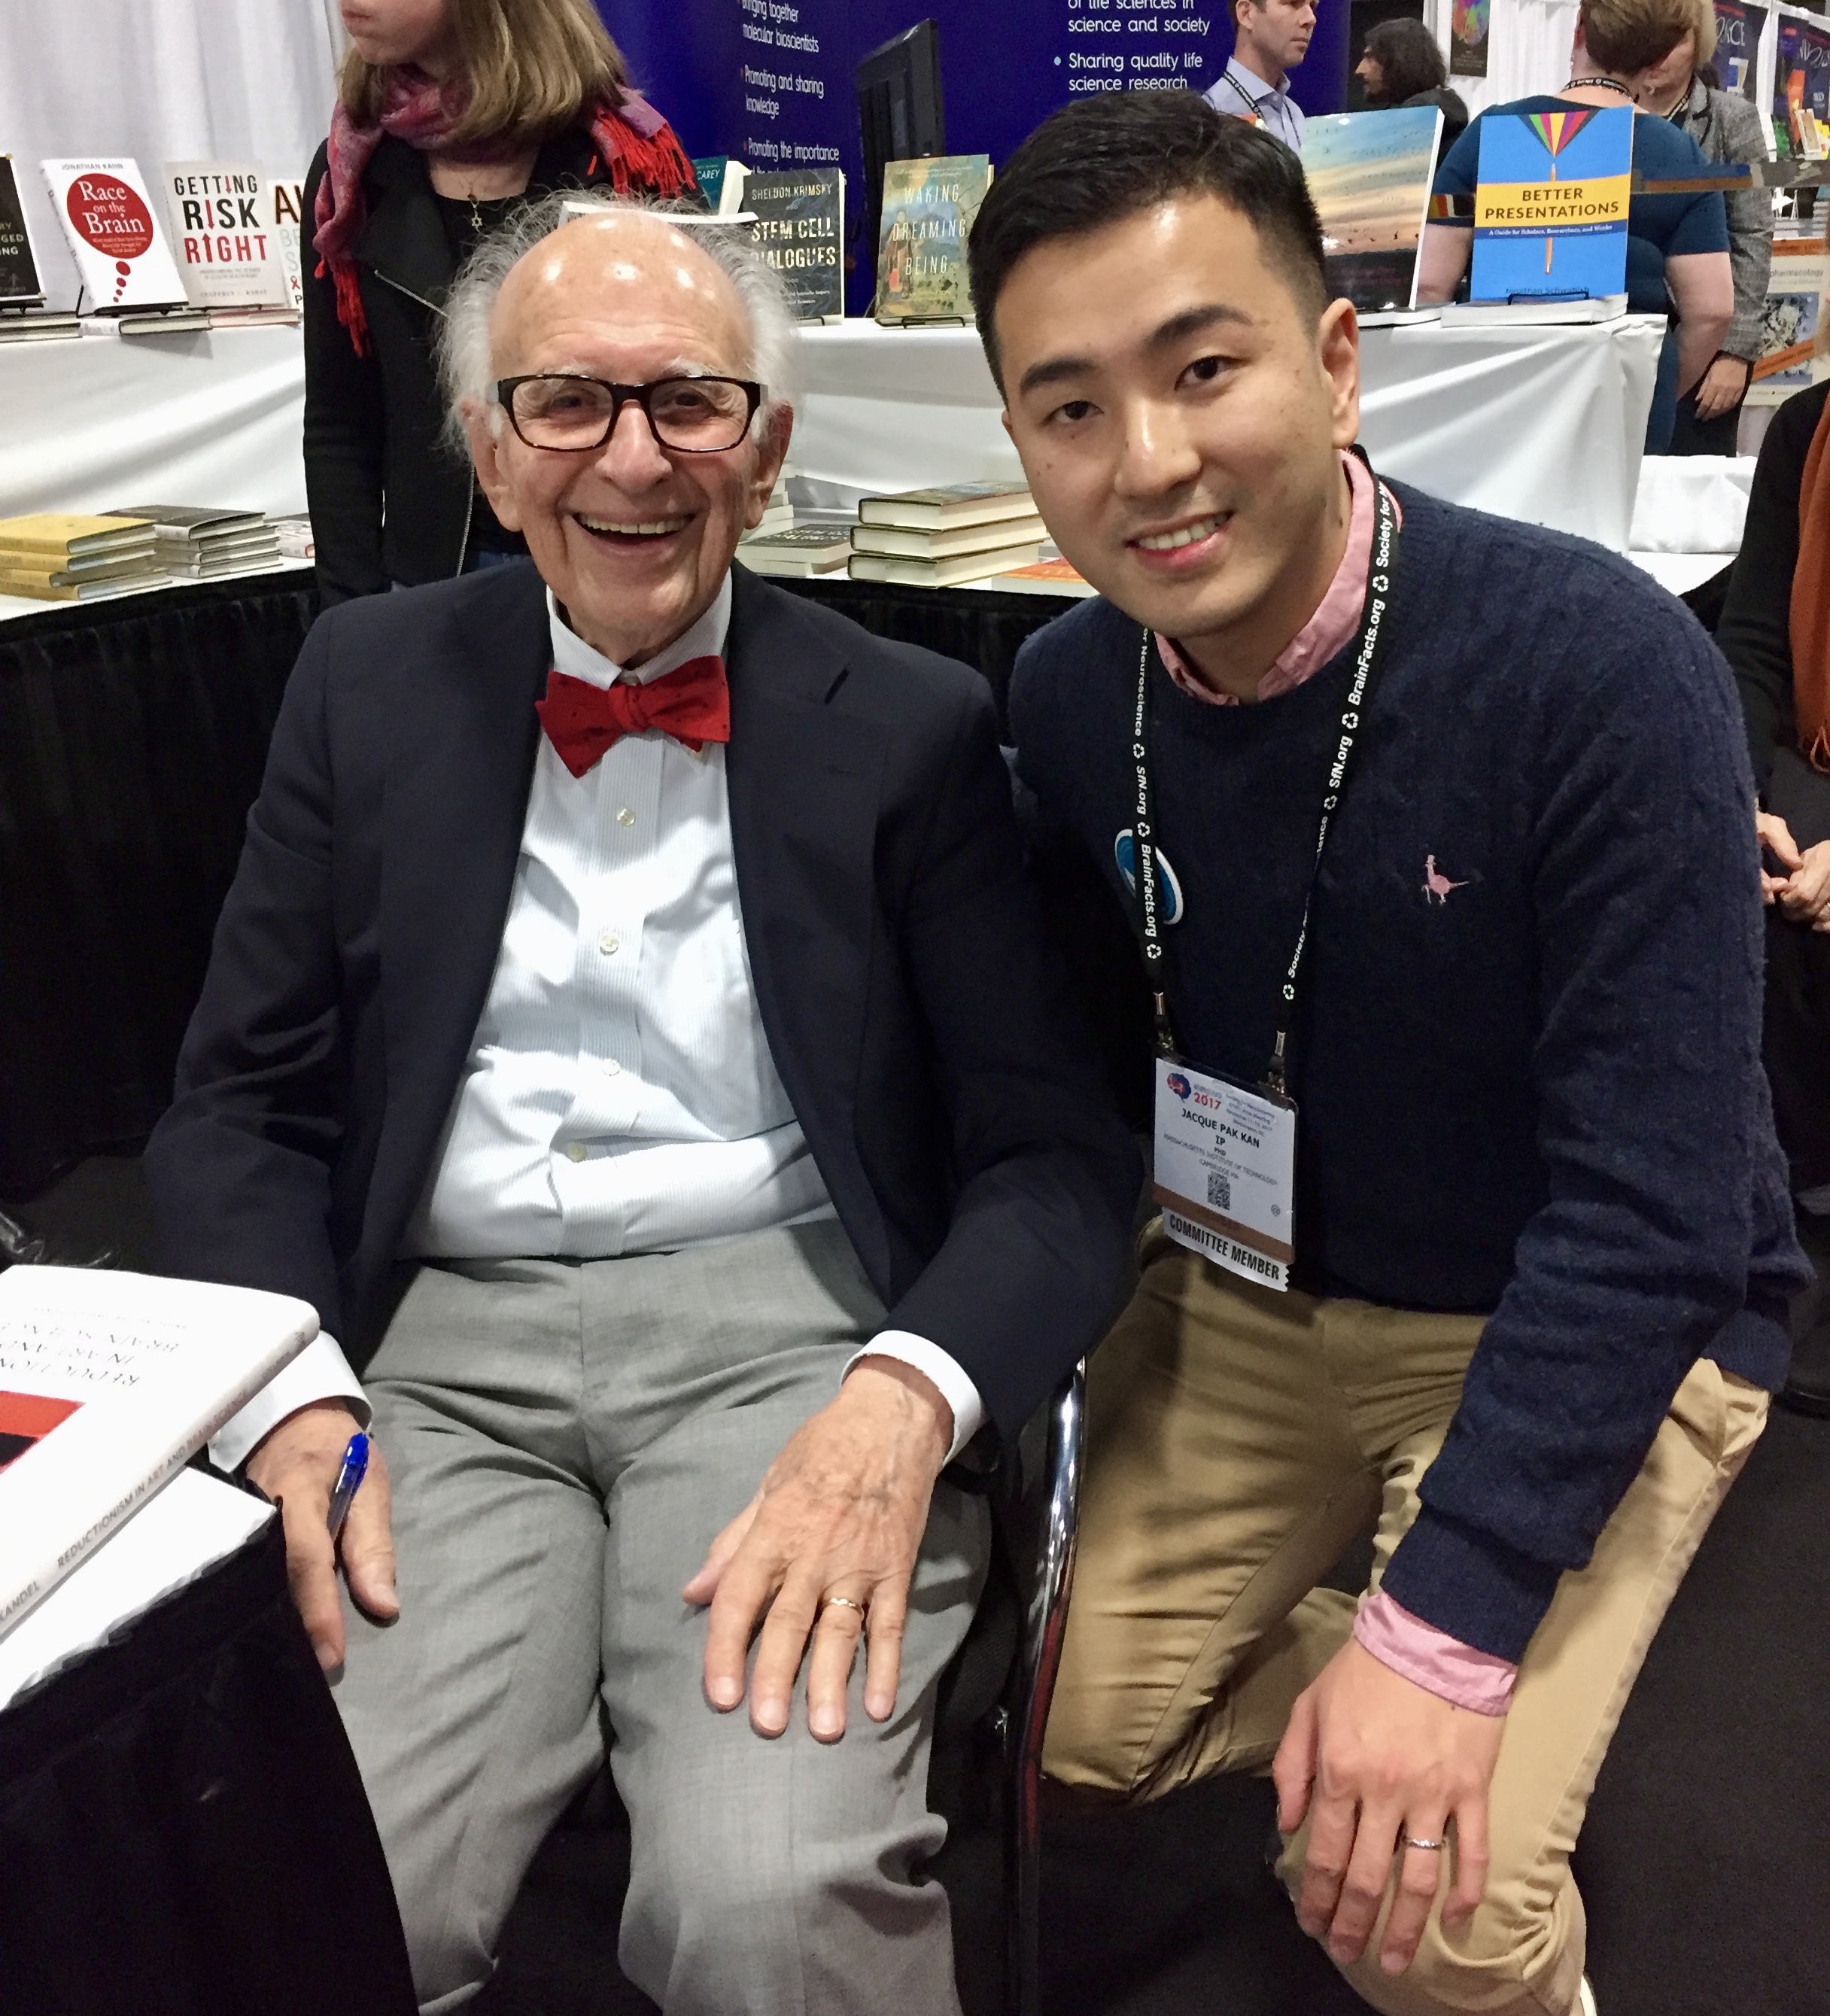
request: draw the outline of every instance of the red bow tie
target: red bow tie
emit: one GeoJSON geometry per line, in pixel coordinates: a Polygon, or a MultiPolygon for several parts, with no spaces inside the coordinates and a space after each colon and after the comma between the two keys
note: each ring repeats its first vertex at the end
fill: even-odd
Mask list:
{"type": "Polygon", "coordinates": [[[717,655],[692,658],[661,678],[642,684],[621,682],[607,689],[552,670],[545,699],[536,701],[536,711],[547,737],[572,775],[582,778],[621,736],[655,728],[666,733],[697,754],[707,742],[728,743],[729,737],[729,697],[724,663],[717,655]]]}

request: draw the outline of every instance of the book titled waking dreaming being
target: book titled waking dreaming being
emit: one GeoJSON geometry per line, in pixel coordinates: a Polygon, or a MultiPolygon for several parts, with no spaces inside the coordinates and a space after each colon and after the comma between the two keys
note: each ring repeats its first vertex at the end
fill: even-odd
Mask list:
{"type": "Polygon", "coordinates": [[[992,178],[990,159],[986,154],[892,162],[885,166],[879,250],[876,318],[881,323],[971,318],[971,304],[966,265],[967,239],[992,178]]]}

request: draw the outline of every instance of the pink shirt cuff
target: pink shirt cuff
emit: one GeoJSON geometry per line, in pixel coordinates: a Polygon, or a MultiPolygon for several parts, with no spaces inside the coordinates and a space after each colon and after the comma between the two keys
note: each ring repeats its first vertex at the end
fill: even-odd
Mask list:
{"type": "Polygon", "coordinates": [[[1511,1662],[1461,1643],[1413,1614],[1382,1591],[1362,1604],[1354,1625],[1353,1638],[1365,1651],[1388,1667],[1440,1697],[1471,1711],[1490,1716],[1504,1715],[1508,1710],[1518,1669],[1511,1662]]]}

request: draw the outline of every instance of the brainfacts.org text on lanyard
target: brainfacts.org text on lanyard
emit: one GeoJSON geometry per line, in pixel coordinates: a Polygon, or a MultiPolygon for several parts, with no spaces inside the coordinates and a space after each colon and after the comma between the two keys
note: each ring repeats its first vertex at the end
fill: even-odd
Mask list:
{"type": "Polygon", "coordinates": [[[1162,883],[1156,847],[1150,757],[1151,637],[1142,632],[1131,750],[1134,779],[1133,915],[1154,1003],[1156,1046],[1154,1190],[1169,1236],[1225,1268],[1267,1287],[1287,1288],[1293,1255],[1296,1115],[1286,1078],[1286,1049],[1295,1015],[1319,871],[1333,817],[1345,797],[1382,661],[1398,552],[1397,514],[1389,495],[1374,477],[1375,525],[1367,589],[1335,740],[1323,783],[1316,841],[1299,927],[1279,992],[1273,1046],[1261,1085],[1254,1087],[1202,1069],[1179,1053],[1168,1003],[1162,883]]]}

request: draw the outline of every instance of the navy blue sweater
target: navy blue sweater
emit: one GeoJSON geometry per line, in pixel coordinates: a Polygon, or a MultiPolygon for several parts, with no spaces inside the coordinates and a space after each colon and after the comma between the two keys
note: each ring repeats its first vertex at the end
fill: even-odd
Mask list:
{"type": "MultiPolygon", "coordinates": [[[[1786,1299],[1804,1279],[1760,1061],[1761,927],[1745,739],[1726,666],[1688,611],[1626,562],[1580,541],[1455,507],[1396,484],[1405,517],[1385,665],[1317,885],[1291,1077],[1300,1114],[1295,1245],[1299,1284],[1410,1309],[1491,1312],[1443,1452],[1423,1481],[1421,1514],[1392,1560],[1384,1585],[1407,1608],[1466,1643],[1518,1660],[1566,1569],[1580,1567],[1642,1461],[1679,1384],[1699,1355],[1771,1389],[1785,1376],[1786,1299]]],[[[1157,833],[1186,898],[1169,938],[1169,992],[1180,1048],[1196,1063],[1255,1082],[1267,1063],[1281,971],[1295,940],[1350,651],[1290,694],[1250,707],[1217,708],[1188,699],[1155,666],[1157,833]]],[[[1140,628],[1098,599],[1039,632],[1018,657],[1010,700],[1020,770],[1048,819],[1076,833],[1119,896],[1113,841],[1132,819],[1128,753],[1140,628]]]]}

